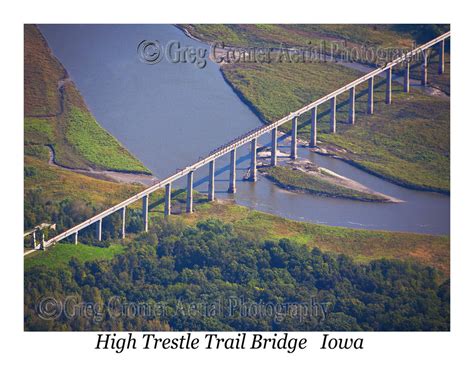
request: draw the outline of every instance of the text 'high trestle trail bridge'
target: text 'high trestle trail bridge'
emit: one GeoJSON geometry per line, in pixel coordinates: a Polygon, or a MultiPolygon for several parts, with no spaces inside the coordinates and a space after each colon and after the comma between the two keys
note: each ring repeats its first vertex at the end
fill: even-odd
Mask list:
{"type": "Polygon", "coordinates": [[[259,127],[214,150],[206,157],[149,187],[141,192],[69,229],[46,241],[43,233],[39,244],[34,243],[34,250],[28,251],[25,255],[33,251],[46,248],[72,235],[76,244],[78,243],[78,233],[85,228],[95,223],[98,241],[102,239],[102,222],[104,218],[116,212],[122,212],[122,239],[125,235],[126,207],[137,201],[142,200],[143,209],[144,230],[148,232],[148,205],[149,195],[161,188],[165,187],[165,203],[164,212],[166,217],[171,214],[171,188],[173,182],[187,175],[187,186],[186,211],[190,214],[193,210],[193,179],[194,171],[205,165],[209,165],[208,194],[208,200],[213,201],[215,197],[214,190],[214,182],[215,160],[230,153],[229,193],[236,193],[236,149],[248,143],[251,143],[251,163],[249,180],[257,181],[257,138],[271,131],[271,165],[277,165],[277,137],[278,127],[292,120],[290,159],[297,159],[297,143],[298,117],[311,110],[311,123],[310,146],[315,148],[317,141],[317,112],[318,106],[328,101],[330,102],[330,124],[332,133],[336,133],[336,114],[337,96],[349,90],[349,111],[348,120],[349,124],[355,124],[355,114],[356,86],[368,82],[367,114],[374,114],[374,77],[386,72],[386,82],[385,100],[386,104],[391,104],[392,98],[392,70],[396,65],[404,64],[404,92],[408,93],[410,89],[410,63],[413,57],[422,54],[421,75],[421,85],[427,85],[428,67],[428,54],[424,51],[436,45],[439,53],[438,74],[444,74],[444,60],[445,40],[450,37],[450,31],[442,35],[388,63],[383,67],[374,70],[365,75],[271,124],[259,127]]]}

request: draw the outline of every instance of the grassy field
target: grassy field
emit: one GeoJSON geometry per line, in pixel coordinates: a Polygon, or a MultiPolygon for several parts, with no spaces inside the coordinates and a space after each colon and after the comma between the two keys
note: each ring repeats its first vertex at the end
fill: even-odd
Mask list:
{"type": "MultiPolygon", "coordinates": [[[[392,88],[393,105],[385,105],[385,79],[377,78],[375,82],[375,115],[367,115],[367,90],[365,86],[356,89],[356,125],[352,126],[348,124],[348,93],[338,97],[338,134],[330,134],[330,125],[329,102],[318,108],[318,139],[339,148],[337,154],[365,169],[399,184],[413,188],[449,192],[450,170],[449,166],[450,148],[450,98],[425,94],[421,89],[413,88],[410,94],[403,93],[401,85],[393,81],[392,88]]],[[[327,94],[360,76],[360,72],[339,65],[328,63],[296,64],[279,63],[271,64],[247,64],[222,65],[223,73],[239,95],[248,102],[261,118],[268,122],[275,120],[327,94]]],[[[299,139],[309,140],[309,113],[300,117],[299,139]]],[[[288,133],[292,126],[288,123],[279,129],[288,133]]]]}
{"type": "Polygon", "coordinates": [[[89,111],[73,82],[65,80],[67,73],[61,64],[52,54],[46,42],[37,28],[33,25],[25,25],[25,125],[24,138],[26,155],[31,150],[29,146],[49,144],[54,148],[56,154],[55,158],[58,163],[67,167],[76,168],[91,168],[131,172],[150,173],[148,169],[137,159],[130,154],[114,137],[99,125],[89,111]]]}
{"type": "Polygon", "coordinates": [[[322,41],[334,41],[345,40],[351,43],[363,44],[373,46],[383,46],[392,47],[397,46],[410,47],[413,36],[410,29],[402,30],[394,25],[383,25],[325,24],[314,25],[306,24],[295,25],[289,24],[230,24],[224,25],[194,24],[180,26],[189,30],[191,34],[202,40],[210,42],[223,42],[229,46],[237,46],[278,47],[282,44],[288,46],[299,46],[317,45],[322,41]]]}
{"type": "MultiPolygon", "coordinates": [[[[339,227],[334,227],[290,220],[237,205],[221,201],[210,203],[203,201],[195,205],[196,212],[192,214],[171,215],[171,219],[178,220],[191,225],[208,218],[216,218],[225,222],[232,223],[233,227],[241,234],[258,241],[286,238],[296,242],[306,244],[310,247],[317,247],[328,253],[349,255],[359,262],[368,262],[375,259],[383,258],[416,261],[437,268],[445,275],[449,276],[449,259],[450,239],[446,236],[437,236],[409,233],[364,230],[339,227]]],[[[154,219],[163,218],[161,206],[150,213],[154,219]]]]}
{"type": "MultiPolygon", "coordinates": [[[[227,202],[219,201],[208,203],[202,199],[195,204],[195,211],[192,215],[184,213],[184,209],[177,210],[184,202],[181,195],[173,202],[174,212],[182,212],[170,216],[171,220],[189,225],[194,225],[199,221],[211,218],[215,218],[227,223],[231,223],[238,234],[259,242],[287,238],[295,242],[318,248],[327,253],[348,255],[358,262],[365,263],[381,258],[416,262],[436,268],[446,277],[449,277],[450,265],[449,251],[450,247],[450,238],[446,236],[436,236],[420,234],[364,230],[339,227],[334,227],[290,220],[284,218],[261,212],[227,202]]],[[[66,265],[73,255],[81,260],[107,259],[123,251],[123,246],[112,243],[109,248],[102,248],[83,245],[59,244],[54,247],[45,254],[40,252],[33,254],[25,259],[25,269],[41,264],[53,266],[66,265]]],[[[153,207],[150,212],[150,229],[158,219],[163,219],[162,197],[150,202],[153,207]]]]}
{"type": "Polygon", "coordinates": [[[26,256],[24,262],[24,267],[25,271],[29,270],[34,267],[43,266],[54,269],[61,268],[66,268],[73,257],[83,263],[87,261],[95,261],[108,260],[112,259],[115,255],[123,253],[125,249],[124,245],[113,244],[106,248],[92,246],[80,244],[76,245],[70,244],[59,244],[54,246],[46,251],[39,251],[26,256]]]}
{"type": "Polygon", "coordinates": [[[386,199],[375,194],[364,193],[332,183],[328,180],[325,180],[321,177],[313,175],[297,170],[282,166],[261,169],[267,176],[281,187],[293,190],[298,190],[321,196],[335,197],[363,201],[386,201],[386,199]]]}
{"type": "Polygon", "coordinates": [[[55,202],[59,202],[65,199],[78,199],[102,208],[113,205],[129,197],[143,189],[141,185],[117,183],[99,179],[51,166],[39,159],[31,156],[25,156],[25,175],[24,182],[26,191],[33,190],[40,190],[45,198],[55,202]]]}

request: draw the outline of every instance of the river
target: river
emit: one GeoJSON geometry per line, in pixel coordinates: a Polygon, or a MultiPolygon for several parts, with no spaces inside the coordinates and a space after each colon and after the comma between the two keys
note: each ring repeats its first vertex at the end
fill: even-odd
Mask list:
{"type": "MultiPolygon", "coordinates": [[[[201,69],[190,63],[171,63],[164,59],[158,64],[150,65],[140,62],[137,57],[137,46],[141,40],[159,40],[163,45],[170,41],[179,41],[181,45],[209,49],[209,46],[189,38],[179,29],[170,25],[39,25],[53,52],[66,68],[98,122],[112,134],[161,179],[192,163],[215,148],[260,125],[261,121],[238,97],[224,80],[217,64],[210,61],[201,69]]],[[[234,198],[238,204],[295,220],[346,227],[438,234],[450,234],[450,197],[440,194],[406,189],[369,174],[337,159],[321,156],[300,147],[299,155],[335,172],[357,181],[373,189],[405,201],[397,204],[369,203],[290,192],[279,188],[263,177],[256,184],[241,180],[249,165],[249,151],[246,146],[238,150],[237,193],[232,195],[226,192],[228,184],[228,156],[216,161],[216,196],[223,198],[234,198]]],[[[206,192],[207,166],[197,171],[195,175],[196,189],[206,192]]],[[[269,143],[268,135],[258,143],[269,143]]],[[[175,184],[185,187],[183,181],[175,184]]],[[[283,151],[289,147],[280,147],[283,151]]]]}

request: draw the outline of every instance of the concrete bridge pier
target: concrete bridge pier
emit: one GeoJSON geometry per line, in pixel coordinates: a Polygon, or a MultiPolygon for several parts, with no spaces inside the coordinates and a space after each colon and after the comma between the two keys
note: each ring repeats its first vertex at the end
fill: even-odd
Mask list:
{"type": "Polygon", "coordinates": [[[407,60],[405,68],[404,81],[404,91],[405,93],[409,93],[410,91],[410,62],[408,61],[407,60]]]}
{"type": "Polygon", "coordinates": [[[123,207],[122,210],[122,223],[121,238],[124,239],[126,235],[126,207],[123,207]]]}
{"type": "Polygon", "coordinates": [[[298,121],[298,117],[294,117],[292,120],[292,130],[291,147],[290,158],[292,159],[296,159],[297,157],[297,133],[298,121]]]}
{"type": "Polygon", "coordinates": [[[351,87],[349,91],[349,108],[348,123],[352,125],[356,124],[355,123],[355,106],[356,102],[355,93],[355,87],[351,87]]]}
{"type": "Polygon", "coordinates": [[[36,249],[36,231],[33,231],[32,235],[33,245],[33,249],[36,249]]]}
{"type": "Polygon", "coordinates": [[[392,100],[392,67],[391,67],[386,70],[386,84],[385,103],[387,104],[391,104],[392,100]]]}
{"type": "Polygon", "coordinates": [[[99,219],[96,224],[96,233],[98,241],[102,241],[102,219],[99,219]]]}
{"type": "Polygon", "coordinates": [[[236,149],[234,148],[230,153],[230,167],[229,180],[229,184],[228,193],[235,193],[236,191],[236,149]]]}
{"type": "Polygon", "coordinates": [[[317,143],[317,106],[315,106],[311,111],[311,120],[310,139],[310,147],[316,147],[317,143]]]}
{"type": "Polygon", "coordinates": [[[165,216],[169,216],[171,213],[171,183],[169,183],[165,185],[165,197],[164,214],[165,216]]]}
{"type": "Polygon", "coordinates": [[[373,114],[374,112],[374,79],[373,77],[368,79],[368,98],[367,113],[369,114],[373,114]]]}
{"type": "Polygon", "coordinates": [[[77,245],[78,243],[78,233],[77,231],[74,235],[74,244],[77,245]]]}
{"type": "Polygon", "coordinates": [[[171,213],[171,183],[167,183],[165,187],[165,199],[164,214],[165,216],[169,216],[171,213]]]}
{"type": "Polygon", "coordinates": [[[43,230],[41,230],[41,236],[40,249],[42,250],[46,250],[45,239],[45,235],[43,230]]]}
{"type": "Polygon", "coordinates": [[[427,51],[423,51],[423,61],[421,67],[421,85],[426,86],[427,86],[428,82],[428,55],[427,51]]]}
{"type": "Polygon", "coordinates": [[[337,109],[337,97],[335,96],[330,100],[331,110],[331,119],[330,121],[331,133],[336,133],[336,119],[337,113],[336,115],[337,109]]]}
{"type": "Polygon", "coordinates": [[[276,126],[273,130],[272,128],[271,139],[271,166],[277,166],[278,161],[277,152],[278,141],[277,140],[278,130],[276,126]]]}
{"type": "Polygon", "coordinates": [[[445,65],[445,40],[442,40],[439,44],[439,53],[438,70],[438,74],[440,74],[440,75],[444,73],[445,65]]]}
{"type": "Polygon", "coordinates": [[[142,214],[144,226],[144,231],[147,232],[148,230],[148,211],[149,195],[147,195],[142,198],[142,214]]]}
{"type": "Polygon", "coordinates": [[[208,191],[208,200],[210,201],[214,201],[215,197],[215,160],[212,160],[209,164],[209,172],[208,191]]]}
{"type": "Polygon", "coordinates": [[[251,167],[249,180],[253,182],[257,182],[257,138],[253,138],[251,142],[251,167]]]}
{"type": "Polygon", "coordinates": [[[190,171],[187,175],[187,193],[186,208],[186,212],[189,213],[193,213],[193,176],[194,172],[190,171]]]}

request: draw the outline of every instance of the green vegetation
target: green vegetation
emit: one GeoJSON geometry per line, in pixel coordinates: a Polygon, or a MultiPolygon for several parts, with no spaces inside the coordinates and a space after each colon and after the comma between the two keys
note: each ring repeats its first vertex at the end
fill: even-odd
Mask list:
{"type": "MultiPolygon", "coordinates": [[[[384,102],[385,91],[383,78],[377,78],[375,82],[375,115],[367,115],[366,110],[367,95],[366,88],[357,88],[356,115],[356,126],[351,126],[347,124],[348,94],[338,96],[338,131],[336,135],[329,133],[329,102],[318,108],[318,139],[324,142],[323,147],[367,170],[405,186],[421,189],[449,192],[450,127],[449,123],[450,105],[449,98],[429,95],[413,87],[410,94],[403,93],[401,85],[393,82],[393,105],[387,106],[384,102]]],[[[222,72],[238,93],[255,109],[262,119],[268,121],[275,120],[327,94],[360,76],[360,72],[342,66],[329,63],[295,64],[288,63],[258,64],[245,64],[222,65],[222,72]]],[[[300,117],[299,138],[309,140],[309,113],[300,117]]],[[[292,125],[288,123],[279,129],[288,133],[292,125]]]]}
{"type": "Polygon", "coordinates": [[[275,167],[265,168],[263,170],[271,180],[275,182],[282,187],[294,190],[299,190],[313,194],[324,196],[344,198],[363,201],[387,201],[387,199],[379,195],[362,192],[331,183],[328,179],[324,179],[323,177],[310,174],[294,169],[282,166],[277,166],[275,167]]]}
{"type": "Polygon", "coordinates": [[[39,30],[33,25],[25,25],[25,104],[24,139],[25,229],[43,222],[60,222],[60,228],[71,226],[73,222],[80,222],[92,211],[98,211],[121,201],[142,189],[142,186],[110,182],[59,168],[49,164],[50,152],[46,144],[54,149],[56,163],[72,168],[86,169],[90,168],[149,173],[149,171],[107,132],[99,126],[88,110],[80,94],[72,82],[65,80],[67,73],[58,60],[53,56],[39,30]],[[89,208],[88,212],[77,211],[71,218],[66,220],[61,217],[61,210],[68,204],[80,204],[79,208],[89,208]]]}
{"type": "Polygon", "coordinates": [[[104,129],[99,126],[91,114],[82,110],[78,107],[72,106],[68,116],[66,133],[66,137],[69,144],[75,147],[81,155],[95,166],[120,171],[142,172],[147,171],[142,164],[135,159],[113,136],[104,129]]]}
{"type": "Polygon", "coordinates": [[[61,64],[52,54],[46,42],[35,25],[25,25],[25,154],[44,159],[45,155],[38,155],[37,145],[51,145],[54,149],[56,162],[66,167],[84,169],[91,168],[129,172],[150,173],[148,169],[134,157],[111,135],[97,123],[89,111],[76,87],[69,79],[66,71],[61,64]]]}
{"type": "Polygon", "coordinates": [[[120,245],[111,245],[108,247],[100,247],[81,244],[76,245],[68,244],[59,244],[44,252],[40,251],[33,253],[25,258],[24,265],[25,271],[28,271],[35,267],[42,266],[49,269],[68,269],[70,260],[74,258],[76,260],[81,263],[92,261],[96,261],[111,260],[115,255],[123,253],[125,250],[124,246],[120,245]]]}
{"type": "MultiPolygon", "coordinates": [[[[196,212],[192,214],[183,214],[170,217],[180,219],[188,225],[195,225],[200,221],[210,218],[216,218],[233,225],[235,231],[241,236],[255,241],[270,240],[276,241],[285,238],[297,243],[306,245],[310,248],[317,248],[327,254],[346,254],[357,262],[365,263],[378,259],[391,259],[412,262],[417,262],[438,269],[445,277],[449,277],[450,265],[450,238],[446,236],[438,236],[422,234],[356,229],[341,227],[334,227],[290,220],[277,216],[249,209],[245,207],[221,202],[216,203],[204,203],[196,205],[196,212]]],[[[158,215],[154,216],[157,222],[163,218],[161,210],[158,215]]]]}
{"type": "MultiPolygon", "coordinates": [[[[347,125],[348,93],[338,97],[338,135],[329,134],[329,102],[320,106],[318,120],[319,138],[330,152],[344,158],[362,168],[404,186],[420,189],[448,192],[450,175],[449,162],[450,152],[449,123],[450,105],[449,98],[427,94],[413,87],[409,95],[403,93],[401,85],[393,82],[393,104],[389,106],[384,105],[384,79],[376,78],[375,115],[366,115],[367,88],[357,88],[356,121],[355,127],[347,125]]],[[[246,62],[222,65],[221,69],[226,79],[243,100],[266,122],[274,121],[346,84],[362,75],[359,71],[329,62],[291,63],[274,62],[263,64],[246,62]]],[[[364,44],[370,46],[395,47],[410,47],[413,38],[420,44],[450,29],[447,25],[221,25],[193,25],[185,27],[192,33],[203,40],[222,40],[237,46],[271,46],[282,43],[291,46],[303,46],[312,41],[313,46],[320,39],[347,39],[348,44],[364,44]]],[[[446,56],[446,73],[441,76],[437,74],[438,55],[432,54],[429,67],[429,81],[435,87],[449,94],[450,63],[449,53],[446,56]]],[[[300,117],[299,138],[309,140],[309,113],[300,117]]],[[[412,78],[419,78],[419,67],[412,65],[412,78]]],[[[287,132],[291,129],[289,122],[280,129],[287,132]]]]}
{"type": "Polygon", "coordinates": [[[282,44],[288,46],[299,46],[318,45],[323,41],[331,41],[346,40],[351,43],[364,44],[370,46],[399,47],[411,47],[411,41],[414,36],[419,42],[423,39],[427,40],[428,34],[433,32],[428,30],[423,33],[416,33],[420,25],[410,25],[402,30],[396,25],[371,25],[337,24],[301,25],[284,24],[280,25],[274,24],[234,24],[224,25],[194,24],[182,26],[199,39],[211,42],[223,42],[229,46],[250,47],[254,46],[261,47],[278,47],[282,44]]]}
{"type": "MultiPolygon", "coordinates": [[[[198,223],[195,227],[187,227],[175,222],[159,222],[151,232],[140,236],[126,246],[127,253],[113,255],[112,259],[90,262],[74,258],[70,260],[67,268],[28,267],[25,273],[25,330],[293,330],[449,330],[449,280],[441,282],[435,270],[415,264],[383,260],[379,260],[366,264],[358,264],[346,256],[332,256],[285,239],[255,242],[236,233],[232,226],[213,219],[198,223]],[[92,304],[92,313],[65,313],[53,320],[45,320],[39,317],[36,305],[48,295],[62,302],[73,299],[75,304],[92,304]],[[252,305],[274,306],[274,312],[259,312],[249,315],[244,308],[252,305]],[[309,311],[315,306],[324,306],[326,316],[321,318],[321,312],[309,311]],[[229,301],[240,300],[233,309],[229,310],[229,301]],[[128,313],[140,307],[145,311],[128,313]],[[290,303],[292,312],[285,309],[290,303]]],[[[83,246],[70,248],[83,253],[83,246]]]]}

